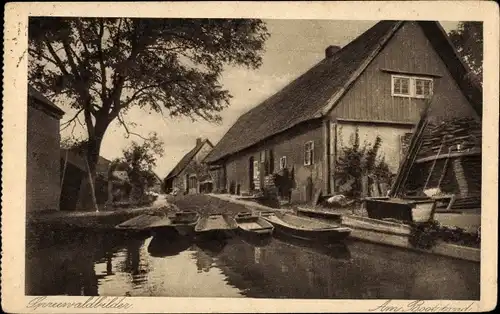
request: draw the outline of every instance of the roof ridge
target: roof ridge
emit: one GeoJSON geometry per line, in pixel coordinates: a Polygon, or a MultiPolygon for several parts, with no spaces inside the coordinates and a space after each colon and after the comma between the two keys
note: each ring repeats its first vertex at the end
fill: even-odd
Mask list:
{"type": "MultiPolygon", "coordinates": [[[[342,97],[350,86],[354,83],[369,65],[380,53],[392,37],[397,31],[406,21],[395,21],[395,24],[387,32],[382,38],[380,42],[375,46],[373,50],[360,64],[347,81],[341,89],[336,93],[327,101],[326,105],[315,114],[318,118],[323,116],[332,110],[342,97]]],[[[362,37],[360,36],[350,43],[350,44],[362,37]]],[[[372,27],[373,29],[378,23],[372,27]]]]}
{"type": "MultiPolygon", "coordinates": [[[[175,176],[184,170],[186,167],[206,143],[212,144],[211,143],[207,137],[206,139],[201,141],[202,142],[198,144],[186,153],[172,169],[168,174],[165,179],[168,179],[175,176]],[[189,157],[190,157],[189,160],[185,159],[189,157]],[[179,166],[180,164],[180,168],[178,168],[179,166]],[[184,163],[184,165],[181,164],[184,163]]],[[[205,156],[204,160],[207,157],[205,156]]]]}

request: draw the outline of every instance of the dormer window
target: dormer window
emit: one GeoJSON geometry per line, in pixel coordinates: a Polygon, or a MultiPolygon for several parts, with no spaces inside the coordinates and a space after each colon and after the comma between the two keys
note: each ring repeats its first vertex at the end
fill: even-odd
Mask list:
{"type": "Polygon", "coordinates": [[[433,79],[429,78],[396,75],[392,75],[392,96],[401,97],[424,98],[428,98],[432,95],[433,91],[433,79]]]}

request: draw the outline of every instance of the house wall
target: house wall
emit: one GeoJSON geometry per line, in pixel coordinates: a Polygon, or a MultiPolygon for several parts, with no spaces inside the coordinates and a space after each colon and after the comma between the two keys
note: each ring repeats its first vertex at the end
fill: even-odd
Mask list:
{"type": "MultiPolygon", "coordinates": [[[[272,149],[274,157],[274,172],[279,172],[279,161],[282,156],[286,156],[287,162],[287,168],[294,171],[295,187],[292,192],[292,201],[299,202],[307,201],[312,197],[307,195],[308,178],[311,178],[314,189],[324,188],[324,171],[323,157],[324,153],[323,132],[322,124],[316,121],[302,125],[272,138],[231,157],[225,162],[226,172],[226,188],[229,192],[229,187],[232,182],[240,186],[241,193],[250,192],[249,161],[251,156],[256,160],[260,160],[260,152],[265,150],[272,149]],[[309,166],[304,166],[304,144],[309,141],[314,141],[314,163],[309,166]]],[[[261,173],[263,170],[263,165],[259,163],[261,173]]]]}
{"type": "Polygon", "coordinates": [[[408,122],[415,123],[419,118],[419,114],[425,105],[425,100],[419,99],[391,96],[391,74],[380,70],[382,69],[442,76],[434,78],[434,94],[430,111],[430,115],[435,119],[440,119],[452,117],[471,116],[477,116],[444,64],[416,22],[406,22],[394,35],[383,49],[351,87],[332,111],[332,117],[337,118],[367,121],[408,122]]]}
{"type": "Polygon", "coordinates": [[[378,156],[380,157],[384,157],[392,173],[396,173],[399,167],[400,161],[403,157],[401,151],[401,137],[407,133],[411,132],[411,125],[385,125],[362,123],[337,122],[337,147],[339,154],[343,147],[352,147],[352,143],[357,128],[361,145],[366,142],[368,144],[373,145],[377,136],[379,136],[382,140],[378,156]]]}
{"type": "Polygon", "coordinates": [[[59,119],[44,112],[38,109],[28,106],[27,121],[27,206],[27,212],[46,210],[59,210],[60,186],[60,134],[59,130],[60,124],[59,119]]]}
{"type": "MultiPolygon", "coordinates": [[[[196,173],[191,166],[195,163],[201,163],[205,157],[206,157],[213,147],[206,142],[203,146],[197,153],[186,167],[174,178],[173,177],[172,186],[174,188],[176,188],[183,193],[186,191],[187,185],[187,181],[186,176],[189,177],[196,173]]],[[[188,192],[190,194],[199,193],[198,185],[197,187],[190,188],[188,192]]]]}
{"type": "Polygon", "coordinates": [[[382,140],[380,151],[385,157],[391,171],[397,172],[401,156],[401,136],[411,131],[411,126],[420,119],[420,114],[426,105],[426,100],[421,99],[391,96],[392,82],[391,78],[392,74],[411,75],[427,77],[433,77],[434,93],[429,111],[430,121],[434,122],[456,117],[470,116],[478,118],[476,114],[439,56],[419,26],[414,22],[406,22],[394,35],[383,49],[354,83],[330,113],[329,118],[334,122],[338,122],[338,130],[342,134],[332,134],[332,152],[338,151],[341,145],[348,145],[350,136],[354,134],[356,125],[359,129],[361,144],[364,140],[373,143],[377,135],[381,136],[382,140]],[[334,140],[341,135],[342,140],[334,140]]]}

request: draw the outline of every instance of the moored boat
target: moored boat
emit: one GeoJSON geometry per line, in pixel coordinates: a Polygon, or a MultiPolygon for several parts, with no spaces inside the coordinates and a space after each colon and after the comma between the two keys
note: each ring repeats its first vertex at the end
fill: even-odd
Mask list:
{"type": "Polygon", "coordinates": [[[267,236],[272,234],[274,230],[273,225],[261,217],[257,215],[255,215],[250,212],[240,212],[235,216],[235,220],[238,226],[238,230],[247,235],[252,236],[267,236]]]}
{"type": "Polygon", "coordinates": [[[200,237],[207,237],[213,239],[229,237],[231,236],[233,231],[237,229],[237,225],[234,219],[227,215],[221,214],[214,214],[207,216],[203,217],[199,220],[194,229],[197,236],[200,237]]]}
{"type": "Polygon", "coordinates": [[[176,230],[179,234],[184,235],[189,235],[193,233],[194,229],[200,218],[199,214],[197,212],[189,211],[180,211],[169,216],[157,221],[153,222],[150,227],[154,230],[158,230],[172,228],[176,230]]]}
{"type": "Polygon", "coordinates": [[[128,231],[131,232],[135,232],[150,231],[152,228],[152,224],[157,223],[161,221],[166,218],[165,214],[153,213],[146,213],[148,214],[143,214],[130,219],[119,224],[115,226],[115,229],[128,231]]]}
{"type": "Polygon", "coordinates": [[[263,212],[262,211],[261,216],[275,227],[276,232],[288,236],[304,240],[325,242],[329,243],[332,242],[341,241],[348,237],[351,232],[350,228],[343,227],[338,224],[324,222],[313,219],[302,217],[287,213],[263,212]]]}
{"type": "Polygon", "coordinates": [[[419,223],[426,222],[432,219],[435,211],[436,203],[436,199],[423,199],[419,200],[391,198],[380,199],[374,198],[372,199],[366,199],[365,202],[366,209],[369,218],[382,220],[383,219],[392,219],[405,222],[412,222],[419,223]]]}

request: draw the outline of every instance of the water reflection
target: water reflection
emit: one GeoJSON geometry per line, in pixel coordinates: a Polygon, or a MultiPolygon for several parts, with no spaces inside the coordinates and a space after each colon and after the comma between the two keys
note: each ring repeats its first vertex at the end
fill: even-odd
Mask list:
{"type": "Polygon", "coordinates": [[[288,239],[269,239],[264,242],[255,243],[245,238],[235,238],[216,241],[201,241],[178,236],[137,237],[93,234],[75,237],[74,241],[65,240],[46,247],[35,247],[28,251],[26,269],[26,290],[28,295],[105,295],[112,296],[129,295],[133,296],[236,297],[299,298],[338,298],[361,299],[377,298],[392,299],[479,299],[479,264],[410,252],[387,247],[358,242],[329,247],[317,246],[288,239]]]}
{"type": "Polygon", "coordinates": [[[203,251],[210,256],[214,257],[217,256],[222,253],[224,249],[228,243],[228,240],[224,239],[219,239],[211,240],[207,239],[197,240],[196,243],[197,247],[203,251]]]}
{"type": "Polygon", "coordinates": [[[189,237],[185,237],[178,234],[174,234],[168,235],[162,234],[153,236],[148,246],[148,253],[153,257],[161,257],[174,256],[188,249],[192,245],[192,241],[189,237]]]}

